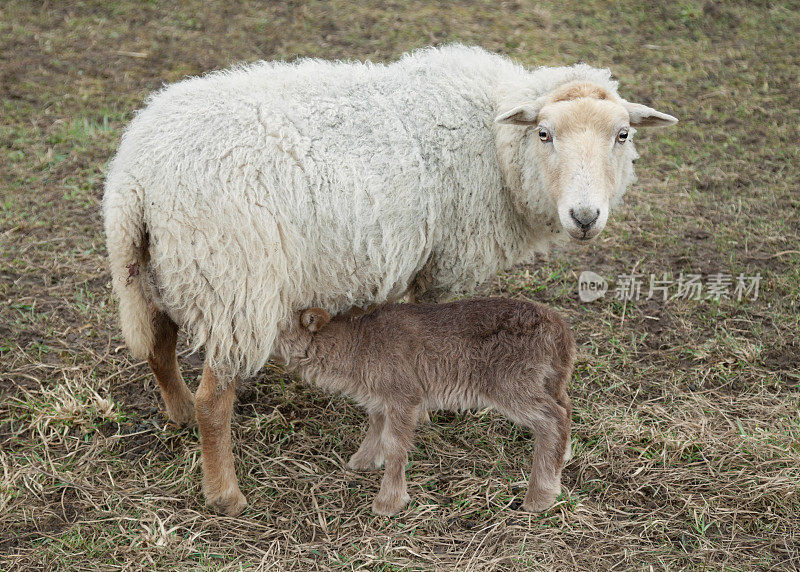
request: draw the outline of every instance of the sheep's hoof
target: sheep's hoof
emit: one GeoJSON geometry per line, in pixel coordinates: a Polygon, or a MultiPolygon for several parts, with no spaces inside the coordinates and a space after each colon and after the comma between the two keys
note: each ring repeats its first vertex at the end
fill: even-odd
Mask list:
{"type": "Polygon", "coordinates": [[[230,517],[235,517],[242,513],[248,504],[244,495],[238,489],[234,493],[226,496],[212,497],[207,498],[207,504],[217,512],[230,517]]]}
{"type": "Polygon", "coordinates": [[[197,423],[195,413],[194,404],[194,400],[188,400],[179,404],[173,403],[166,403],[167,414],[170,420],[179,427],[187,427],[192,428],[197,427],[197,423]]]}
{"type": "Polygon", "coordinates": [[[392,516],[401,510],[410,500],[410,496],[406,493],[384,498],[379,495],[373,503],[372,508],[373,513],[385,516],[392,516]]]}

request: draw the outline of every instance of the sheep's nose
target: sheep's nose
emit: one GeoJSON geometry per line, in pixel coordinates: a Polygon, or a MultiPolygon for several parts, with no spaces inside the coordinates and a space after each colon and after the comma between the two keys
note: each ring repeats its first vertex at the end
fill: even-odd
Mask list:
{"type": "Polygon", "coordinates": [[[581,229],[585,231],[591,228],[599,217],[600,211],[599,209],[592,209],[583,207],[578,209],[570,209],[569,213],[572,219],[581,229]]]}

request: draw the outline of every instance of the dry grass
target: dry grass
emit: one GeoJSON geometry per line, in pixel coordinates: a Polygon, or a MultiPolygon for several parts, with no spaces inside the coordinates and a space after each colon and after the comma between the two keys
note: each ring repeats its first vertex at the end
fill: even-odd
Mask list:
{"type": "MultiPolygon", "coordinates": [[[[514,2],[424,3],[333,2],[243,3],[33,2],[14,0],[0,4],[0,250],[0,485],[0,570],[275,569],[460,569],[795,569],[800,567],[800,457],[798,295],[800,291],[798,127],[800,16],[791,2],[514,2]],[[198,435],[166,426],[153,378],[143,364],[130,362],[114,323],[99,213],[103,169],[133,111],[159,84],[240,61],[307,56],[391,59],[413,47],[447,41],[478,43],[533,65],[584,62],[611,66],[623,82],[623,94],[675,114],[683,121],[671,131],[641,135],[640,182],[597,244],[570,247],[540,264],[499,277],[495,292],[543,301],[563,310],[574,326],[581,352],[571,391],[574,401],[574,456],[564,472],[565,492],[551,511],[538,517],[517,511],[531,456],[531,435],[489,412],[438,415],[420,431],[409,469],[411,505],[397,518],[374,517],[369,510],[380,473],[350,473],[343,463],[356,448],[366,419],[349,403],[298,384],[276,370],[265,370],[241,392],[235,432],[237,467],[250,506],[241,519],[212,516],[201,504],[198,435]],[[645,272],[762,273],[762,290],[758,301],[618,302],[609,297],[589,305],[577,300],[577,273],[587,268],[611,278],[635,268],[645,272]]],[[[195,387],[201,357],[184,355],[185,375],[195,387]]]]}

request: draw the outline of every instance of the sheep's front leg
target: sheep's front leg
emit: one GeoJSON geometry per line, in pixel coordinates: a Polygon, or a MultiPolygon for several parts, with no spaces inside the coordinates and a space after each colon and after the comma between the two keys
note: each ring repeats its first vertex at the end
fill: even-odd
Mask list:
{"type": "Polygon", "coordinates": [[[357,452],[349,459],[348,466],[354,470],[366,470],[372,468],[379,468],[383,463],[385,458],[382,445],[381,437],[385,422],[385,415],[381,412],[369,413],[369,425],[367,433],[357,452]]]}
{"type": "Polygon", "coordinates": [[[405,467],[408,461],[408,453],[413,441],[413,434],[419,413],[419,406],[408,409],[394,408],[387,409],[382,438],[382,444],[385,457],[385,470],[380,489],[371,509],[377,514],[386,515],[393,515],[403,508],[410,499],[407,490],[405,471],[405,467]]]}
{"type": "Polygon", "coordinates": [[[195,408],[201,443],[201,453],[203,473],[203,488],[207,503],[218,511],[229,516],[235,516],[241,513],[247,505],[247,501],[240,491],[235,471],[231,443],[231,421],[236,385],[234,380],[220,380],[206,363],[200,384],[195,396],[195,408]]]}

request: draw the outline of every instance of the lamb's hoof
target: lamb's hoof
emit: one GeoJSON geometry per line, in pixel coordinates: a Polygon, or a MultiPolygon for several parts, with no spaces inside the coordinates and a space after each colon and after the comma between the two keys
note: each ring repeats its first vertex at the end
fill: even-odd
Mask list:
{"type": "Polygon", "coordinates": [[[365,457],[359,456],[357,453],[352,456],[348,462],[348,466],[351,470],[358,471],[366,471],[380,468],[383,463],[383,456],[379,455],[372,457],[365,457]]]}
{"type": "Polygon", "coordinates": [[[356,471],[365,471],[371,469],[373,465],[372,459],[367,459],[359,457],[355,453],[350,459],[347,464],[350,469],[356,471]]]}
{"type": "Polygon", "coordinates": [[[403,509],[410,499],[409,495],[406,493],[402,495],[384,498],[379,495],[373,503],[372,508],[373,513],[385,516],[391,516],[403,509]]]}
{"type": "Polygon", "coordinates": [[[231,494],[215,497],[207,497],[207,504],[217,512],[230,517],[235,517],[242,513],[248,504],[244,495],[238,489],[231,494]]]}
{"type": "Polygon", "coordinates": [[[551,508],[561,491],[556,491],[542,492],[537,494],[534,498],[530,500],[526,498],[524,502],[522,503],[521,508],[527,512],[538,513],[544,512],[551,508]]]}
{"type": "Polygon", "coordinates": [[[572,450],[571,441],[569,441],[568,440],[566,449],[563,458],[564,465],[565,464],[572,458],[572,450]]]}

